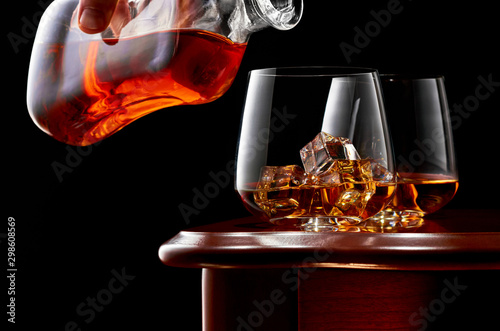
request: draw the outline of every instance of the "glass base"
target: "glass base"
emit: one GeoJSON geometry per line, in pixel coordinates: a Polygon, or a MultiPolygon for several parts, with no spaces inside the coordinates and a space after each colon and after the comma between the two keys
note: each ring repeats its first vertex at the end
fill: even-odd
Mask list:
{"type": "Polygon", "coordinates": [[[327,217],[321,216],[319,217],[298,217],[291,219],[285,219],[271,220],[271,222],[277,225],[293,225],[294,227],[307,232],[320,232],[355,231],[357,225],[361,223],[362,219],[354,217],[327,217]]]}
{"type": "Polygon", "coordinates": [[[338,217],[316,216],[302,216],[291,218],[280,218],[268,220],[272,223],[279,226],[281,230],[290,229],[292,230],[297,229],[308,232],[377,232],[381,233],[390,232],[410,232],[424,225],[423,212],[414,210],[396,211],[391,209],[387,209],[364,221],[361,218],[345,216],[338,217]]]}
{"type": "Polygon", "coordinates": [[[424,218],[425,213],[415,210],[396,211],[391,209],[387,209],[380,212],[367,220],[362,224],[365,229],[371,232],[401,232],[418,228],[424,225],[424,218]]]}

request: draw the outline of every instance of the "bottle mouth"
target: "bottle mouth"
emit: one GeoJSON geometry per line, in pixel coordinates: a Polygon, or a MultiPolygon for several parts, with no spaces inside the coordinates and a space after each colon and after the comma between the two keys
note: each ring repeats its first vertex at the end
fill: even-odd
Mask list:
{"type": "Polygon", "coordinates": [[[303,0],[253,0],[256,9],[261,17],[273,27],[279,30],[288,30],[294,28],[299,22],[302,16],[303,10],[303,0]]]}

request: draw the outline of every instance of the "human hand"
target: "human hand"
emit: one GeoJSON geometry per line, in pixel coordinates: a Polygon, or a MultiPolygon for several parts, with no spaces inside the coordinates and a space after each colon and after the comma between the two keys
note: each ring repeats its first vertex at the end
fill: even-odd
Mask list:
{"type": "Polygon", "coordinates": [[[115,31],[120,31],[123,26],[130,21],[130,17],[129,6],[127,0],[80,0],[78,15],[78,22],[81,30],[86,33],[93,34],[103,32],[109,25],[115,31]]]}

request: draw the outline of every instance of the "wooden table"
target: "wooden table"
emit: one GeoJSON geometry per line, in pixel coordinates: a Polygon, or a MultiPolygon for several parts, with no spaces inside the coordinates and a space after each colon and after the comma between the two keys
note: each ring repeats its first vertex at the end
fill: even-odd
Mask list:
{"type": "Polygon", "coordinates": [[[395,330],[448,330],[471,327],[475,330],[493,330],[498,327],[500,314],[500,215],[498,210],[444,210],[427,218],[424,226],[409,232],[398,233],[348,232],[326,232],[314,233],[276,227],[251,217],[212,224],[183,231],[162,245],[159,251],[160,259],[169,266],[194,268],[203,268],[202,278],[203,324],[204,330],[395,330]]]}

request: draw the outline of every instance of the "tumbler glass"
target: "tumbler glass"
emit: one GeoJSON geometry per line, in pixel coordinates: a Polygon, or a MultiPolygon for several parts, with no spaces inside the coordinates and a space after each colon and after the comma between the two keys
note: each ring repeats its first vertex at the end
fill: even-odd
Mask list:
{"type": "Polygon", "coordinates": [[[369,221],[369,225],[391,227],[415,227],[423,224],[423,217],[438,210],[448,203],[454,196],[458,187],[458,173],[455,158],[449,110],[447,102],[443,76],[433,75],[417,75],[383,74],[380,76],[384,98],[384,102],[394,147],[397,176],[397,188],[393,199],[387,208],[369,221]]]}
{"type": "Polygon", "coordinates": [[[359,224],[384,209],[391,199],[395,188],[395,173],[391,140],[386,121],[378,74],[375,69],[337,67],[296,67],[263,69],[250,71],[240,131],[236,171],[236,188],[248,210],[263,219],[277,225],[291,225],[314,231],[336,229],[359,224]]]}

